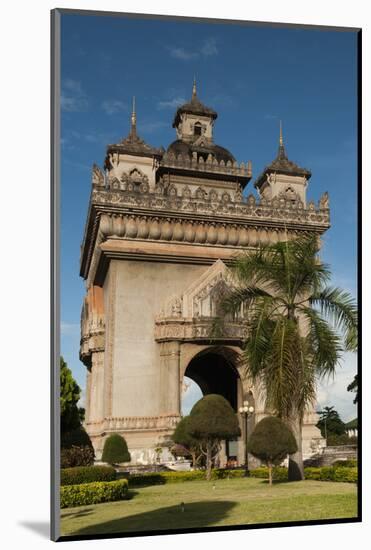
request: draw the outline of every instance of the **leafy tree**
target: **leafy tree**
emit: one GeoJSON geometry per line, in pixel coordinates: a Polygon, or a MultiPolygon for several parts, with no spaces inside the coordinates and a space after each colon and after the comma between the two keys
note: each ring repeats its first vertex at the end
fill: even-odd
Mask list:
{"type": "Polygon", "coordinates": [[[242,308],[248,312],[246,321],[248,334],[242,356],[246,376],[255,381],[262,381],[265,385],[267,408],[286,421],[295,436],[298,450],[289,456],[289,480],[304,479],[302,451],[302,429],[303,417],[306,407],[314,402],[316,393],[316,383],[318,379],[334,375],[335,369],[344,350],[355,350],[357,346],[357,309],[352,297],[340,289],[326,286],[330,276],[329,267],[318,259],[318,240],[316,235],[309,235],[289,241],[260,246],[237,257],[231,270],[235,285],[221,300],[220,309],[222,313],[215,322],[214,332],[222,331],[224,320],[231,316],[238,317],[242,308]]]}
{"type": "Polygon", "coordinates": [[[131,458],[125,439],[121,435],[117,434],[111,434],[105,441],[102,456],[102,461],[111,464],[111,465],[124,462],[130,462],[131,458]]]}
{"type": "Polygon", "coordinates": [[[212,460],[220,448],[220,442],[224,439],[229,439],[240,435],[240,430],[236,414],[227,400],[220,395],[214,394],[209,394],[200,399],[193,407],[189,416],[189,425],[188,430],[190,435],[194,438],[199,441],[201,450],[206,457],[206,479],[210,481],[211,477],[212,460]]]}
{"type": "Polygon", "coordinates": [[[60,398],[61,420],[61,467],[87,466],[93,464],[95,455],[93,446],[89,437],[82,425],[84,418],[85,409],[77,407],[81,392],[80,388],[74,379],[71,372],[62,356],[60,359],[60,398]]]}
{"type": "Polygon", "coordinates": [[[320,416],[320,420],[318,421],[317,426],[321,431],[322,436],[326,438],[333,435],[341,435],[345,434],[345,425],[341,419],[338,413],[333,406],[331,407],[326,406],[323,410],[319,412],[320,416]]]}
{"type": "Polygon", "coordinates": [[[357,373],[354,377],[353,381],[347,386],[347,391],[351,392],[355,392],[355,397],[353,401],[354,405],[358,403],[358,377],[357,373]]]}
{"type": "Polygon", "coordinates": [[[280,418],[269,416],[262,419],[255,427],[248,442],[248,449],[250,453],[264,462],[268,466],[269,474],[269,484],[272,485],[272,469],[274,465],[279,465],[286,456],[297,451],[297,443],[291,431],[280,418]]]}
{"type": "Polygon", "coordinates": [[[82,409],[77,406],[81,392],[80,388],[74,379],[71,372],[62,356],[60,359],[60,400],[61,422],[61,430],[62,434],[78,428],[81,424],[82,409]]]}
{"type": "Polygon", "coordinates": [[[190,415],[183,417],[178,424],[171,439],[178,445],[176,446],[181,446],[181,449],[179,449],[177,454],[181,453],[185,456],[192,456],[192,467],[195,468],[201,457],[201,448],[199,440],[193,437],[192,436],[189,431],[190,423],[190,415]]]}

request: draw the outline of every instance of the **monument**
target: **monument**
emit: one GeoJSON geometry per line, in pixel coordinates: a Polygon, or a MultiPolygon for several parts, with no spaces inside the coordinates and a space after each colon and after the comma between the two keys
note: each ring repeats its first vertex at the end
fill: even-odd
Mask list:
{"type": "MultiPolygon", "coordinates": [[[[263,388],[253,386],[237,363],[245,337],[244,310],[231,322],[227,322],[219,339],[211,339],[211,328],[218,306],[218,299],[229,285],[228,266],[235,255],[264,243],[283,241],[311,231],[319,236],[329,228],[328,195],[324,194],[318,204],[307,202],[306,193],[311,173],[288,159],[280,128],[278,155],[254,182],[260,199],[251,194],[245,197],[243,191],[253,177],[251,161],[238,163],[232,153],[214,142],[213,132],[217,113],[199,100],[194,82],[191,100],[178,108],[173,121],[177,139],[165,150],[151,147],[138,136],[134,101],[129,135],[119,143],[108,145],[103,169],[93,165],[91,195],[81,251],[81,275],[85,280],[87,290],[82,309],[80,358],[87,368],[85,424],[99,460],[105,439],[111,433],[120,433],[127,439],[133,463],[150,463],[155,461],[155,448],[168,440],[181,416],[181,394],[184,376],[194,379],[204,393],[219,393],[225,397],[236,411],[246,398],[254,404],[255,412],[250,421],[250,428],[266,414],[263,388]]],[[[303,430],[303,454],[306,459],[324,443],[316,426],[317,416],[312,408],[305,415],[303,430]]],[[[223,466],[232,455],[243,464],[244,444],[241,436],[237,442],[225,442],[219,458],[223,466]]]]}

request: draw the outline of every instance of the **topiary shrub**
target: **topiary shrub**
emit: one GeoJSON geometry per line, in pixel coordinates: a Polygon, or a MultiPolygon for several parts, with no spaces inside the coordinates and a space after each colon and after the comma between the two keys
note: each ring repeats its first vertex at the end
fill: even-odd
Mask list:
{"type": "Polygon", "coordinates": [[[117,434],[112,434],[105,440],[102,457],[102,461],[111,464],[116,464],[126,462],[130,462],[131,458],[125,439],[121,435],[117,434]]]}
{"type": "Polygon", "coordinates": [[[210,481],[213,456],[215,456],[219,449],[221,440],[234,438],[240,435],[240,430],[236,414],[228,401],[220,395],[216,394],[209,394],[200,399],[193,407],[189,416],[187,431],[192,437],[199,441],[201,450],[206,455],[206,479],[210,481]]]}
{"type": "Polygon", "coordinates": [[[264,462],[268,466],[269,484],[272,485],[272,471],[273,465],[279,465],[286,456],[297,451],[297,446],[295,438],[289,428],[277,417],[268,416],[262,419],[255,427],[248,442],[248,449],[250,453],[264,462]]]}
{"type": "Polygon", "coordinates": [[[61,486],[69,485],[73,485],[98,481],[114,481],[116,478],[116,472],[114,468],[109,466],[88,466],[86,467],[79,467],[62,469],[60,482],[61,486]]]}
{"type": "Polygon", "coordinates": [[[179,452],[178,456],[187,456],[187,455],[192,457],[192,467],[195,468],[200,461],[202,456],[200,441],[192,436],[189,431],[190,423],[190,415],[183,417],[177,425],[175,430],[172,436],[172,439],[176,445],[171,450],[172,454],[179,452]]]}
{"type": "Polygon", "coordinates": [[[128,491],[128,482],[125,478],[121,480],[106,482],[98,482],[74,485],[62,486],[60,490],[60,504],[61,508],[64,508],[108,502],[126,499],[128,491]]]}

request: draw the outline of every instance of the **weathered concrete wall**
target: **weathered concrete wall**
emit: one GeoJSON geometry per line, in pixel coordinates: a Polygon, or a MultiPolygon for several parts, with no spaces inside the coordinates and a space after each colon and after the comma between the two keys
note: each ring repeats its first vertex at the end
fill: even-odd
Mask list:
{"type": "Polygon", "coordinates": [[[207,267],[199,266],[159,263],[158,262],[128,261],[112,261],[110,267],[116,269],[116,282],[114,324],[114,345],[112,395],[112,416],[148,416],[176,412],[167,410],[167,403],[162,403],[160,364],[161,347],[154,339],[154,319],[169,296],[180,293],[195,279],[202,274],[207,267]]]}

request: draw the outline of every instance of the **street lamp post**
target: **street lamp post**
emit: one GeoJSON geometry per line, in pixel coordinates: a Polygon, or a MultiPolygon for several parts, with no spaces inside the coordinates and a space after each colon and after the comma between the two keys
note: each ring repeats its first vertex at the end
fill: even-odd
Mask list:
{"type": "Polygon", "coordinates": [[[244,418],[245,434],[245,475],[246,478],[248,475],[248,449],[247,445],[248,437],[248,419],[254,412],[254,407],[249,405],[248,401],[244,401],[243,406],[239,408],[239,412],[242,418],[243,417],[244,418]]]}

